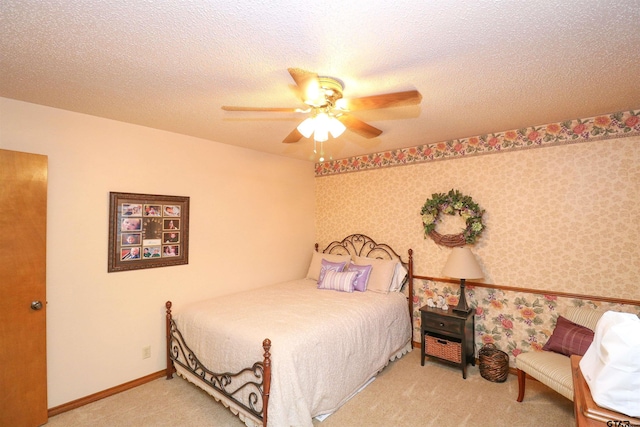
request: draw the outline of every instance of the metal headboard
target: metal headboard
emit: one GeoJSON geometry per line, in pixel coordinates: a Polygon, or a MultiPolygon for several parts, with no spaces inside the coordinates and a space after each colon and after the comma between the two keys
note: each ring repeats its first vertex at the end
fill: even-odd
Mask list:
{"type": "MultiPolygon", "coordinates": [[[[384,244],[379,244],[369,237],[362,234],[353,234],[346,237],[341,241],[335,241],[329,244],[322,252],[325,253],[365,257],[399,261],[406,265],[406,261],[388,245],[384,244]]],[[[319,246],[316,243],[316,251],[319,246]]]]}

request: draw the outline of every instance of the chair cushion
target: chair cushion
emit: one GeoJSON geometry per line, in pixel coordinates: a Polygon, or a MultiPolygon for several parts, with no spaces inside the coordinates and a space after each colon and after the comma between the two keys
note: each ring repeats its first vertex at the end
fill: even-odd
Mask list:
{"type": "Polygon", "coordinates": [[[516,367],[569,399],[573,401],[573,383],[571,369],[570,358],[561,354],[545,351],[533,351],[519,354],[516,358],[516,367]]]}

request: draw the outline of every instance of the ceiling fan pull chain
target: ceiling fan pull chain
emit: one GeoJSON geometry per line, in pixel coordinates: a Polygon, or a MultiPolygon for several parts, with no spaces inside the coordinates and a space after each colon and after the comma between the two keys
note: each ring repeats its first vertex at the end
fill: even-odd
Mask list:
{"type": "MultiPolygon", "coordinates": [[[[320,145],[320,156],[318,160],[321,162],[325,161],[324,156],[323,141],[319,141],[320,145]]],[[[315,142],[315,139],[314,140],[315,142]]]]}

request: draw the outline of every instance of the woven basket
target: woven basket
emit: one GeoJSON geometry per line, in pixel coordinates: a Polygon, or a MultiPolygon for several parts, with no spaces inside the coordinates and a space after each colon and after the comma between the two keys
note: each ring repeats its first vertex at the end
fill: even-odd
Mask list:
{"type": "Polygon", "coordinates": [[[425,353],[432,356],[458,363],[461,363],[461,342],[449,341],[445,339],[430,335],[426,335],[425,349],[425,353]]]}
{"type": "Polygon", "coordinates": [[[490,343],[485,345],[478,351],[479,365],[479,370],[482,377],[493,382],[504,382],[507,378],[509,371],[509,356],[504,352],[496,348],[494,344],[490,343]]]}

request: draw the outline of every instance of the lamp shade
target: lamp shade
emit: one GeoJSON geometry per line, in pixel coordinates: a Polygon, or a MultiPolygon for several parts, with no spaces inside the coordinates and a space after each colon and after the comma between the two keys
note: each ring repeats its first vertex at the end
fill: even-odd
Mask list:
{"type": "Polygon", "coordinates": [[[297,129],[305,138],[309,138],[313,133],[315,129],[315,119],[314,117],[310,117],[306,119],[303,122],[298,125],[297,129]]]}
{"type": "Polygon", "coordinates": [[[328,136],[330,119],[326,113],[322,112],[317,114],[315,118],[315,122],[314,139],[319,142],[323,142],[328,140],[328,136]]]}
{"type": "Polygon", "coordinates": [[[338,137],[346,130],[346,126],[344,124],[334,117],[331,117],[328,125],[329,131],[334,138],[338,137]]]}
{"type": "Polygon", "coordinates": [[[484,277],[484,274],[471,250],[466,247],[457,247],[452,249],[452,250],[442,271],[442,275],[447,277],[461,279],[479,279],[484,277]]]}

